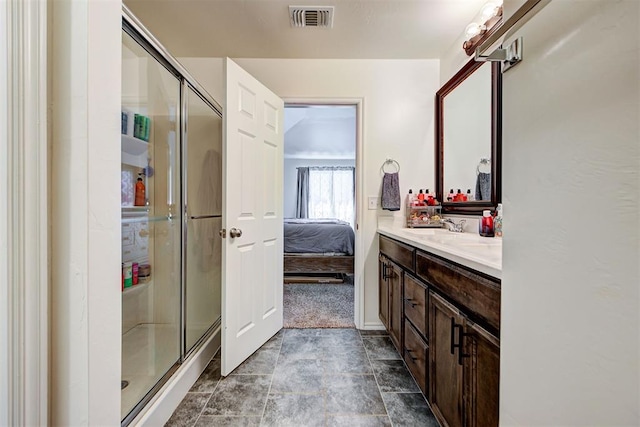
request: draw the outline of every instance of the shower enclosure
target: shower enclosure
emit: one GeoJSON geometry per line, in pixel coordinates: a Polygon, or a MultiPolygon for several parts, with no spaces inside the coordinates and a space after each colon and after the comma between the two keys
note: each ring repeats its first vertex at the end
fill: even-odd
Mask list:
{"type": "Polygon", "coordinates": [[[122,230],[122,386],[121,418],[124,426],[133,419],[183,362],[208,338],[219,328],[221,309],[221,239],[219,232],[222,226],[222,127],[221,108],[125,9],[123,13],[122,52],[121,182],[122,230]]]}

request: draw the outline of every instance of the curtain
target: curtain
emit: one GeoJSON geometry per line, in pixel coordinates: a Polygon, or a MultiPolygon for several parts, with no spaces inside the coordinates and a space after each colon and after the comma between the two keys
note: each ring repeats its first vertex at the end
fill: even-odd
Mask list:
{"type": "Polygon", "coordinates": [[[310,167],[308,178],[308,218],[335,218],[349,222],[354,228],[355,217],[354,212],[355,190],[355,184],[354,180],[355,172],[355,167],[310,167]]]}
{"type": "Polygon", "coordinates": [[[297,167],[297,185],[296,218],[308,218],[309,196],[309,167],[297,167]]]}

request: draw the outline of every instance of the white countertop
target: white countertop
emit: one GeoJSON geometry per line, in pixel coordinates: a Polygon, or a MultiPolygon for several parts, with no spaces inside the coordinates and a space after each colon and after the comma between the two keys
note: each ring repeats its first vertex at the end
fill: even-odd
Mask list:
{"type": "Polygon", "coordinates": [[[397,222],[379,222],[378,231],[381,234],[442,257],[501,280],[502,264],[502,238],[494,238],[482,237],[478,234],[470,232],[460,233],[451,232],[446,229],[422,228],[407,228],[399,226],[397,222]]]}

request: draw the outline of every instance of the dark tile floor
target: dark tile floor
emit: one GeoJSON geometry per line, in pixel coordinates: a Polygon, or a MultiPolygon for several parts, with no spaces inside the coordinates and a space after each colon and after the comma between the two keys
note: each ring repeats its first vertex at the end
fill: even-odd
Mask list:
{"type": "Polygon", "coordinates": [[[439,426],[409,372],[384,331],[360,331],[353,329],[283,329],[226,378],[221,379],[219,354],[214,358],[176,410],[166,425],[171,426],[358,426],[439,426]]]}

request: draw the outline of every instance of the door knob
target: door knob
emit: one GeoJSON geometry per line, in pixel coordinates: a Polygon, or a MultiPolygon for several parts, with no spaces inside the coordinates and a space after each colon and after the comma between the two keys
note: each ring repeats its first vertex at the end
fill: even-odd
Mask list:
{"type": "Polygon", "coordinates": [[[232,228],[229,230],[229,234],[231,238],[241,237],[242,235],[242,229],[232,228]]]}

